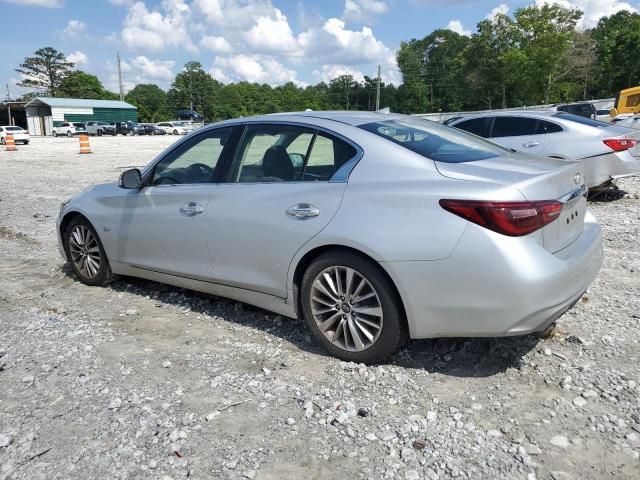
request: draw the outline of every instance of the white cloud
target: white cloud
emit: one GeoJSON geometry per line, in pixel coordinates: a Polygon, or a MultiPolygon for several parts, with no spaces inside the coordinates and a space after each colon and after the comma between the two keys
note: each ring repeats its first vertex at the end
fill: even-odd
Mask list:
{"type": "Polygon", "coordinates": [[[233,51],[233,48],[229,42],[224,37],[220,36],[206,36],[201,39],[201,44],[203,47],[218,53],[229,53],[233,51]]]}
{"type": "Polygon", "coordinates": [[[86,34],[86,25],[82,20],[73,19],[68,21],[67,25],[63,31],[63,35],[70,38],[74,38],[86,34]]]}
{"type": "Polygon", "coordinates": [[[118,6],[128,6],[132,5],[135,1],[136,0],[109,0],[111,4],[118,6]]]}
{"type": "Polygon", "coordinates": [[[10,3],[22,6],[30,6],[50,8],[58,8],[63,6],[63,0],[3,0],[7,3],[10,3]]]}
{"type": "Polygon", "coordinates": [[[245,80],[251,82],[264,83],[268,83],[272,85],[281,84],[288,82],[297,82],[297,75],[295,71],[287,68],[277,61],[269,57],[262,57],[258,55],[250,55],[240,54],[230,57],[217,57],[214,62],[214,66],[210,72],[214,77],[221,81],[238,80],[245,80]]]}
{"type": "MultiPolygon", "coordinates": [[[[167,88],[175,76],[174,68],[175,62],[171,60],[154,60],[142,55],[130,59],[121,61],[121,66],[124,90],[129,91],[137,84],[143,84],[152,83],[157,84],[163,88],[167,88]]],[[[117,64],[110,61],[106,63],[106,69],[109,73],[108,79],[105,84],[111,91],[119,91],[118,83],[117,64]]]]}
{"type": "Polygon", "coordinates": [[[496,7],[493,8],[490,12],[485,18],[488,20],[494,20],[496,16],[500,14],[505,15],[507,15],[510,9],[508,5],[504,4],[501,4],[496,7]]]}
{"type": "Polygon", "coordinates": [[[459,34],[460,35],[466,36],[470,36],[471,35],[471,31],[469,30],[465,30],[461,22],[462,21],[455,19],[457,20],[451,20],[447,25],[445,28],[459,34]]]}
{"type": "Polygon", "coordinates": [[[77,66],[80,65],[84,65],[88,64],[88,59],[87,55],[83,52],[78,50],[68,55],[66,58],[67,61],[73,63],[77,66]]]}
{"type": "Polygon", "coordinates": [[[254,51],[259,52],[279,53],[292,52],[298,48],[298,44],[289,25],[287,18],[279,9],[274,9],[274,16],[263,16],[256,19],[256,23],[248,32],[246,36],[247,43],[254,51]]]}
{"type": "Polygon", "coordinates": [[[621,10],[627,10],[633,12],[638,12],[637,8],[626,2],[615,0],[575,0],[571,1],[567,0],[535,0],[535,4],[539,6],[545,5],[556,4],[566,8],[579,8],[585,14],[578,24],[579,30],[595,27],[602,16],[609,16],[614,14],[621,10]]]}
{"type": "Polygon", "coordinates": [[[373,17],[387,12],[388,6],[386,2],[382,0],[345,0],[345,4],[342,18],[346,21],[362,22],[371,21],[373,17]]]}
{"type": "Polygon", "coordinates": [[[339,76],[344,75],[352,75],[356,81],[364,81],[364,74],[360,71],[351,67],[343,65],[331,64],[333,65],[323,65],[321,70],[314,70],[313,75],[317,77],[321,81],[328,83],[333,79],[339,76]]]}
{"type": "Polygon", "coordinates": [[[187,50],[191,52],[197,51],[189,33],[189,21],[188,16],[191,8],[182,0],[163,0],[161,10],[149,10],[143,2],[137,2],[131,6],[125,19],[122,34],[122,40],[125,45],[133,49],[161,51],[170,46],[187,50]]]}

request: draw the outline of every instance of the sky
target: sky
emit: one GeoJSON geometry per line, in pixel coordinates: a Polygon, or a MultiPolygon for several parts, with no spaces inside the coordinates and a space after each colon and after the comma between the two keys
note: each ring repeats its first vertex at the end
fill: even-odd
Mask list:
{"type": "Polygon", "coordinates": [[[118,91],[116,52],[120,52],[125,92],[139,83],[154,83],[166,89],[187,61],[196,60],[216,79],[225,83],[242,80],[277,85],[291,81],[301,86],[329,80],[340,74],[352,74],[358,80],[365,75],[375,78],[377,66],[381,66],[383,81],[399,84],[402,80],[395,61],[395,53],[402,41],[424,37],[437,28],[448,28],[466,36],[474,32],[478,22],[499,12],[509,14],[531,3],[553,3],[577,7],[586,12],[579,28],[588,28],[595,25],[600,17],[623,9],[639,11],[639,0],[502,0],[172,0],[0,0],[0,11],[3,18],[0,46],[0,98],[5,98],[7,86],[13,99],[26,91],[17,86],[21,76],[14,71],[25,58],[41,47],[50,46],[64,53],[79,69],[98,76],[105,86],[112,91],[118,91]]]}

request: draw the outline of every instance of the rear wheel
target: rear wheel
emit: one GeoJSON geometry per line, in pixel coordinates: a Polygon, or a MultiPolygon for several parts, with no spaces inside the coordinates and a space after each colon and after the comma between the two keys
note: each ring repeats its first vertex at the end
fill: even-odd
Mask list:
{"type": "Polygon", "coordinates": [[[321,255],[309,266],[303,277],[301,292],[301,305],[305,320],[319,344],[332,355],[347,361],[374,363],[383,361],[400,347],[406,336],[400,304],[392,284],[377,265],[370,260],[349,252],[333,251],[321,255]]]}
{"type": "Polygon", "coordinates": [[[114,279],[102,244],[93,226],[83,217],[78,216],[71,220],[64,233],[65,245],[67,256],[74,272],[82,283],[92,286],[106,285],[114,279]]]}
{"type": "Polygon", "coordinates": [[[97,130],[97,136],[102,136],[103,133],[102,130],[97,130]]]}
{"type": "Polygon", "coordinates": [[[52,133],[53,137],[57,137],[57,135],[58,135],[56,131],[54,130],[52,133]]]}

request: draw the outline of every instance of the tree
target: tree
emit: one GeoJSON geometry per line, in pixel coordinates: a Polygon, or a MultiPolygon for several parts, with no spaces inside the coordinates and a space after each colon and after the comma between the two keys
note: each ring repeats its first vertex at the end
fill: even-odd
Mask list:
{"type": "Polygon", "coordinates": [[[199,111],[207,118],[214,118],[212,115],[221,86],[211,75],[203,70],[200,62],[194,61],[190,61],[185,64],[183,70],[177,74],[168,92],[168,102],[176,109],[193,109],[199,111]]]}
{"type": "Polygon", "coordinates": [[[126,101],[138,107],[138,116],[141,122],[156,122],[172,118],[173,114],[167,103],[167,93],[155,84],[137,84],[125,97],[126,101]]]}
{"type": "Polygon", "coordinates": [[[80,71],[73,71],[62,79],[58,88],[57,95],[61,97],[96,99],[114,99],[118,97],[115,94],[106,90],[100,81],[96,76],[80,71]]]}
{"type": "Polygon", "coordinates": [[[24,61],[15,71],[23,75],[23,80],[17,85],[22,87],[43,90],[50,96],[54,97],[58,94],[58,89],[63,78],[69,74],[74,64],[67,61],[64,54],[51,47],[46,47],[37,50],[32,57],[26,57],[24,61]]]}

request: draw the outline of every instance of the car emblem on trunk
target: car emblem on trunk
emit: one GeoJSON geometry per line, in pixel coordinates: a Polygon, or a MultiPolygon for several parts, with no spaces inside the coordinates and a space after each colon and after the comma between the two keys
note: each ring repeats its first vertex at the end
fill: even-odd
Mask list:
{"type": "Polygon", "coordinates": [[[578,185],[579,185],[581,180],[581,176],[580,173],[576,173],[573,178],[575,184],[578,185]]]}

